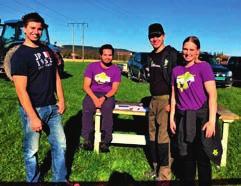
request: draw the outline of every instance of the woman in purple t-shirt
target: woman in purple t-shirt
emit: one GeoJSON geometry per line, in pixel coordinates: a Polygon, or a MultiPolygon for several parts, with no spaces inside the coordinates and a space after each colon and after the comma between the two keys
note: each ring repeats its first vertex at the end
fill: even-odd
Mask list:
{"type": "Polygon", "coordinates": [[[198,177],[200,185],[211,185],[211,172],[210,157],[203,147],[203,140],[209,139],[215,136],[215,132],[217,104],[217,95],[214,77],[211,67],[207,62],[199,61],[198,58],[200,51],[200,43],[198,38],[194,36],[190,36],[184,40],[183,44],[182,53],[185,62],[185,66],[178,66],[173,69],[172,76],[172,90],[171,103],[170,124],[170,128],[177,142],[177,153],[181,163],[180,168],[182,171],[181,179],[184,183],[184,185],[195,185],[194,183],[196,172],[196,164],[198,168],[198,177]]]}

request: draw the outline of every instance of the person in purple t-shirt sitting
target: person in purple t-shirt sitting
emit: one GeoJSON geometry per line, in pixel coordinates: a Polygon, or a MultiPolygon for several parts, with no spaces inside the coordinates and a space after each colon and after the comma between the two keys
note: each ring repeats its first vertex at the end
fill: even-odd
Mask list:
{"type": "Polygon", "coordinates": [[[172,91],[171,102],[170,125],[171,132],[173,133],[177,140],[177,151],[181,162],[180,167],[182,171],[181,179],[185,185],[195,185],[194,183],[196,172],[196,164],[198,168],[198,177],[200,185],[211,185],[211,170],[210,159],[207,152],[204,148],[205,140],[210,139],[217,133],[216,126],[217,96],[217,94],[214,76],[211,66],[207,62],[198,60],[200,49],[200,43],[198,38],[194,36],[190,36],[184,40],[183,45],[182,52],[185,64],[184,66],[178,66],[173,69],[172,74],[172,91]]]}
{"type": "Polygon", "coordinates": [[[100,108],[102,116],[101,135],[100,152],[109,152],[109,145],[112,139],[112,133],[113,121],[112,112],[115,105],[115,101],[114,96],[118,89],[119,85],[121,81],[121,73],[119,68],[114,64],[112,64],[112,61],[114,53],[114,49],[111,44],[106,44],[101,46],[99,50],[100,56],[101,61],[90,63],[87,67],[84,74],[84,79],[83,90],[87,93],[83,101],[82,124],[82,137],[84,138],[83,147],[86,150],[93,150],[94,133],[93,118],[97,108],[100,108]]]}

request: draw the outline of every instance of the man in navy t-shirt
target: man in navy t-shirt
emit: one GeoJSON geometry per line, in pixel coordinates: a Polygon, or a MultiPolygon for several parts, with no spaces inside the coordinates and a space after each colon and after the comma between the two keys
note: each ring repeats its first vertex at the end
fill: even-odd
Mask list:
{"type": "Polygon", "coordinates": [[[46,132],[51,147],[53,182],[66,182],[66,174],[67,174],[65,162],[66,139],[61,121],[61,114],[63,114],[65,109],[64,96],[61,81],[57,68],[56,60],[52,51],[45,45],[41,44],[40,39],[43,29],[45,25],[44,20],[38,13],[30,13],[23,16],[22,20],[24,25],[25,41],[17,50],[13,55],[11,59],[11,72],[16,91],[20,104],[20,112],[23,125],[24,135],[23,147],[26,170],[26,174],[27,182],[38,182],[40,174],[38,167],[37,157],[40,135],[42,131],[46,132]]]}

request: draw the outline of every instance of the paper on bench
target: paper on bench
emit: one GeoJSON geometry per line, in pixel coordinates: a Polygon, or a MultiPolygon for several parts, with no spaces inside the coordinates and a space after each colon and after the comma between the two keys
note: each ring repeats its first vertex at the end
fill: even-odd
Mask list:
{"type": "Polygon", "coordinates": [[[130,105],[125,105],[127,104],[123,105],[125,104],[118,105],[120,104],[116,104],[115,107],[115,109],[122,110],[130,110],[130,105]]]}
{"type": "Polygon", "coordinates": [[[116,110],[126,110],[133,111],[146,112],[146,109],[142,106],[138,105],[134,105],[122,104],[116,104],[115,107],[116,110]]]}

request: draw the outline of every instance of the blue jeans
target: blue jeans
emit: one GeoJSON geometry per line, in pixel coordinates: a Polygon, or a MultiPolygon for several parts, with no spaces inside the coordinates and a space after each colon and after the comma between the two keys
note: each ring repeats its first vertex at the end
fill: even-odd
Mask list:
{"type": "MultiPolygon", "coordinates": [[[[58,112],[58,109],[56,105],[48,105],[50,106],[39,107],[35,108],[37,113],[41,119],[43,124],[43,131],[47,134],[49,142],[51,146],[52,168],[52,174],[53,172],[52,181],[55,182],[66,182],[66,175],[67,173],[65,161],[66,140],[62,124],[61,123],[61,116],[58,112]]],[[[30,128],[30,124],[29,119],[22,107],[20,107],[20,113],[23,125],[24,137],[23,145],[25,165],[26,167],[26,172],[27,182],[38,182],[40,174],[39,170],[37,154],[39,147],[39,141],[41,132],[35,132],[30,128]]]]}

